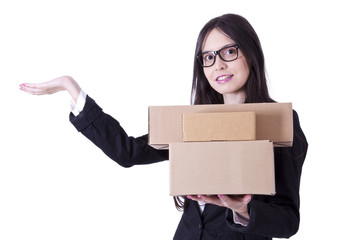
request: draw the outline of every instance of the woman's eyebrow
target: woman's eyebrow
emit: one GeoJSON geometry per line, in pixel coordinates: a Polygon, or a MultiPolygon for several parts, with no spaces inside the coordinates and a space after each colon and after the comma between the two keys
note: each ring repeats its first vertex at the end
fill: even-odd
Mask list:
{"type": "Polygon", "coordinates": [[[209,51],[211,50],[206,51],[202,51],[202,53],[206,53],[213,52],[217,51],[226,47],[228,47],[236,45],[236,43],[229,43],[231,44],[227,44],[218,49],[214,51],[209,51]]]}

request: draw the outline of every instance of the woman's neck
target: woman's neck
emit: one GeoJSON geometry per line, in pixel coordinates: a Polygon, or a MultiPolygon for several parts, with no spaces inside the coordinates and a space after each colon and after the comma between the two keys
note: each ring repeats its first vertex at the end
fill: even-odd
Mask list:
{"type": "Polygon", "coordinates": [[[246,97],[245,91],[243,90],[241,90],[237,92],[223,94],[224,104],[241,104],[245,103],[246,97]]]}

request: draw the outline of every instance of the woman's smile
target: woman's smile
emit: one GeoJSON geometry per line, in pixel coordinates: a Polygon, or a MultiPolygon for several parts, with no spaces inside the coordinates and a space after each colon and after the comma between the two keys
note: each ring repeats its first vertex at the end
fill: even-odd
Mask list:
{"type": "Polygon", "coordinates": [[[221,84],[225,83],[229,81],[233,78],[234,75],[228,74],[230,75],[223,75],[219,76],[216,78],[216,82],[219,84],[221,84]]]}

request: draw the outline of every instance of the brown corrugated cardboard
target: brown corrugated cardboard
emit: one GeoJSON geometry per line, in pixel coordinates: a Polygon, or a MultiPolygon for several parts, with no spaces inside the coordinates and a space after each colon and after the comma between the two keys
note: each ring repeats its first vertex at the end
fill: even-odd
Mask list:
{"type": "Polygon", "coordinates": [[[170,158],[170,195],[174,196],[194,194],[261,194],[270,195],[275,194],[275,186],[274,163],[273,144],[269,141],[264,140],[262,141],[238,141],[216,142],[194,142],[172,143],[169,148],[170,158]]]}
{"type": "Polygon", "coordinates": [[[156,148],[167,148],[169,143],[178,142],[182,142],[182,113],[188,113],[217,112],[255,112],[256,116],[256,140],[271,140],[275,146],[291,146],[293,139],[293,122],[292,107],[291,103],[257,103],[255,104],[223,104],[201,105],[179,106],[155,106],[149,107],[149,144],[156,148]]]}
{"type": "Polygon", "coordinates": [[[183,141],[221,141],[252,140],[256,140],[256,117],[254,112],[229,112],[225,113],[183,113],[183,141]]]}

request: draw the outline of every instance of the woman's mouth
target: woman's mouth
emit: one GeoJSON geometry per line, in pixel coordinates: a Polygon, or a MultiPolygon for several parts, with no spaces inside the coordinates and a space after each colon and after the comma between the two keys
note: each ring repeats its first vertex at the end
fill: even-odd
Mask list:
{"type": "Polygon", "coordinates": [[[227,82],[231,80],[233,76],[234,75],[220,75],[222,76],[218,76],[216,79],[216,81],[218,84],[222,84],[227,82]]]}

